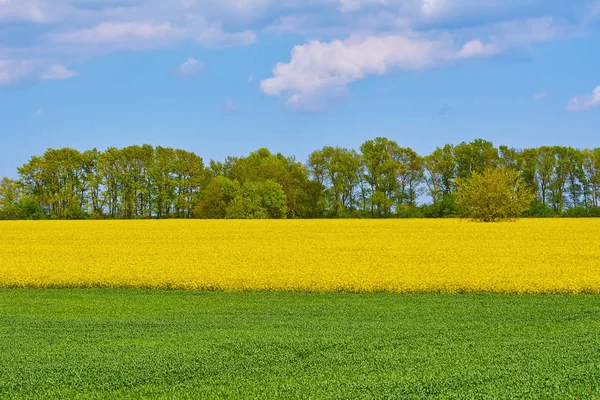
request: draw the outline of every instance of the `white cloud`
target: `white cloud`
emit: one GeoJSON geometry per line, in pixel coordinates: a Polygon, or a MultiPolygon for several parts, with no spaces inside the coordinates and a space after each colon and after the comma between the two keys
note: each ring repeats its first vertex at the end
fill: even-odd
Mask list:
{"type": "Polygon", "coordinates": [[[538,101],[542,101],[548,99],[550,96],[550,92],[547,90],[545,90],[541,92],[534,95],[533,98],[534,100],[538,101]]]}
{"type": "Polygon", "coordinates": [[[64,66],[59,64],[55,64],[48,67],[44,72],[39,75],[42,80],[63,80],[68,79],[74,77],[78,75],[78,73],[72,70],[71,70],[64,66]]]}
{"type": "Polygon", "coordinates": [[[181,76],[193,76],[203,72],[206,68],[205,63],[199,62],[194,58],[190,58],[180,65],[177,69],[177,74],[181,76]]]}
{"type": "Polygon", "coordinates": [[[40,2],[33,0],[0,0],[0,21],[4,20],[21,21],[27,21],[39,23],[45,22],[47,21],[47,17],[43,10],[40,2]]]}
{"type": "Polygon", "coordinates": [[[289,63],[278,63],[274,68],[272,77],[261,81],[261,90],[269,96],[286,96],[285,102],[290,108],[316,111],[324,109],[328,102],[348,95],[347,85],[371,75],[380,75],[399,70],[415,71],[464,58],[493,54],[492,50],[478,40],[469,42],[458,50],[452,48],[452,41],[446,38],[430,39],[416,37],[392,35],[388,36],[352,36],[343,41],[337,40],[329,42],[312,41],[304,45],[294,47],[289,63]]]}
{"type": "Polygon", "coordinates": [[[38,118],[41,117],[42,113],[42,109],[37,109],[34,115],[38,118]]]}
{"type": "Polygon", "coordinates": [[[489,44],[485,44],[478,39],[476,39],[468,42],[461,48],[457,55],[458,58],[470,58],[480,56],[487,56],[495,54],[499,51],[495,45],[489,44]]]}
{"type": "Polygon", "coordinates": [[[393,35],[352,35],[344,40],[335,40],[328,42],[313,40],[304,45],[294,46],[289,63],[277,63],[273,69],[273,76],[260,82],[262,91],[269,96],[285,96],[285,102],[291,109],[320,110],[326,108],[325,103],[348,95],[347,85],[372,75],[381,75],[396,71],[420,70],[478,57],[488,57],[515,49],[528,47],[535,42],[550,40],[558,35],[559,30],[550,17],[540,19],[497,24],[484,30],[463,30],[454,35],[448,32],[426,34],[410,31],[393,35]],[[463,46],[457,46],[458,39],[472,35],[477,34],[485,39],[465,39],[463,46]]]}
{"type": "Polygon", "coordinates": [[[168,23],[156,24],[150,23],[128,22],[103,22],[93,27],[71,32],[62,33],[51,35],[52,40],[59,43],[82,44],[92,45],[122,43],[126,41],[134,41],[138,40],[147,41],[167,38],[178,34],[179,32],[168,23]]]}
{"type": "MultiPolygon", "coordinates": [[[[552,0],[553,7],[546,7],[547,0],[237,0],[178,0],[171,2],[160,0],[0,0],[0,26],[6,21],[27,21],[39,23],[34,30],[1,31],[0,60],[13,60],[12,64],[33,60],[35,65],[24,72],[11,67],[0,67],[0,84],[15,83],[30,75],[39,75],[51,64],[68,65],[119,50],[145,50],[194,43],[205,47],[222,48],[254,44],[259,37],[292,31],[307,38],[308,43],[318,42],[329,55],[336,40],[348,47],[348,37],[376,38],[403,37],[412,42],[425,42],[435,45],[432,58],[426,60],[429,65],[437,65],[442,61],[484,57],[518,48],[525,49],[532,43],[572,33],[571,28],[589,25],[593,13],[600,14],[600,2],[596,0],[583,0],[576,2],[552,0]]],[[[345,83],[341,88],[324,83],[318,100],[315,92],[291,90],[290,103],[298,104],[310,97],[321,104],[323,98],[339,98],[347,95],[345,83]]],[[[386,71],[408,69],[408,53],[404,62],[396,62],[391,55],[385,57],[386,71]]],[[[373,55],[366,54],[366,60],[382,56],[376,45],[373,55]]],[[[334,73],[325,75],[322,81],[327,82],[333,76],[347,76],[334,73]]],[[[363,76],[375,74],[367,68],[363,76]]],[[[384,46],[386,40],[372,40],[384,46]]],[[[342,55],[349,56],[352,51],[343,51],[342,55]]],[[[309,71],[311,66],[302,69],[309,71]]]]}
{"type": "Polygon", "coordinates": [[[255,44],[256,40],[256,35],[254,32],[247,30],[247,31],[228,33],[230,32],[224,32],[219,25],[209,25],[197,38],[197,42],[207,47],[214,48],[222,48],[255,44]]]}
{"type": "Polygon", "coordinates": [[[572,112],[579,111],[585,111],[596,107],[600,107],[600,85],[593,90],[591,94],[578,95],[570,99],[567,104],[567,110],[572,112]]]}
{"type": "Polygon", "coordinates": [[[290,90],[300,92],[313,92],[327,86],[343,86],[353,81],[361,79],[367,75],[387,73],[393,67],[405,69],[420,69],[430,64],[432,60],[432,50],[435,44],[428,40],[412,39],[402,36],[385,36],[379,37],[371,36],[365,37],[353,36],[343,41],[335,40],[330,42],[312,41],[304,45],[295,46],[291,53],[291,59],[289,63],[278,63],[273,70],[273,77],[262,81],[261,86],[264,92],[269,95],[278,95],[284,91],[290,90]]]}
{"type": "Polygon", "coordinates": [[[30,75],[33,71],[35,67],[35,63],[31,61],[24,61],[8,59],[0,59],[0,87],[5,86],[16,83],[24,79],[30,75]]]}
{"type": "Polygon", "coordinates": [[[235,113],[237,109],[233,101],[231,99],[227,101],[223,107],[223,110],[227,113],[235,113]]]}

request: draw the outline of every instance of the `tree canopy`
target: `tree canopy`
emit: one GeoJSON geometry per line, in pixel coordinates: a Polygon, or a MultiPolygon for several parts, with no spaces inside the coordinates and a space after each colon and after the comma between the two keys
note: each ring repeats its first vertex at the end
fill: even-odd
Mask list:
{"type": "Polygon", "coordinates": [[[0,184],[0,219],[165,218],[358,218],[447,217],[458,216],[463,208],[466,189],[462,189],[462,200],[458,201],[462,188],[494,174],[518,178],[519,186],[534,194],[533,202],[522,213],[527,216],[600,216],[600,148],[586,149],[559,146],[519,149],[502,146],[480,139],[455,145],[447,144],[424,156],[387,138],[378,137],[367,141],[357,149],[327,146],[312,152],[304,164],[294,158],[262,148],[245,156],[205,163],[201,157],[190,151],[146,145],[79,151],[71,148],[49,149],[43,154],[34,156],[24,165],[18,168],[16,179],[4,178],[0,184]]]}

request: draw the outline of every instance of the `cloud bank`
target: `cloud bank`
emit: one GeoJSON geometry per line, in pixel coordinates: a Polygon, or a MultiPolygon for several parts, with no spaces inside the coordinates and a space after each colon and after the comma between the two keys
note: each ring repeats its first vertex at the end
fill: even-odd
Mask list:
{"type": "MultiPolygon", "coordinates": [[[[207,0],[85,0],[0,0],[0,25],[8,24],[26,33],[25,38],[15,35],[0,35],[0,86],[13,85],[26,80],[66,79],[77,75],[69,66],[115,51],[147,51],[184,45],[223,50],[239,46],[249,46],[263,39],[285,34],[296,41],[289,56],[281,54],[281,60],[259,84],[265,95],[281,98],[288,107],[299,110],[318,111],[350,93],[352,83],[370,76],[443,67],[449,64],[518,51],[526,51],[536,43],[595,29],[600,18],[600,3],[596,0],[569,2],[562,0],[207,0]]],[[[198,66],[192,63],[178,72],[184,75],[198,66]]]]}

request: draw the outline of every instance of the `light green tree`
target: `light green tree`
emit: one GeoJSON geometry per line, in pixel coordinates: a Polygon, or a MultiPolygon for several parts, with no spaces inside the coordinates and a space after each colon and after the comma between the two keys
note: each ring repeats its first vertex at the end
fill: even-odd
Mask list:
{"type": "Polygon", "coordinates": [[[457,205],[462,216],[478,221],[491,222],[516,219],[526,211],[535,198],[534,194],[526,188],[519,178],[519,173],[513,169],[499,168],[488,168],[481,173],[473,172],[471,179],[458,179],[457,205]]]}
{"type": "Polygon", "coordinates": [[[226,212],[226,218],[233,219],[278,219],[285,218],[287,213],[286,196],[281,185],[271,180],[263,182],[253,182],[249,181],[245,183],[227,207],[226,212]]]}

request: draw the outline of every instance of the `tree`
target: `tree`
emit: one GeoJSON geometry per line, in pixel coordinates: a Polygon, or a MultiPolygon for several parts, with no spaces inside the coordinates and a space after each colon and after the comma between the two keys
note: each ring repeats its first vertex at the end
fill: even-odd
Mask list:
{"type": "Polygon", "coordinates": [[[16,206],[21,197],[19,190],[18,182],[7,177],[4,177],[0,182],[0,219],[17,219],[18,215],[17,208],[16,206]]]}
{"type": "Polygon", "coordinates": [[[535,148],[527,148],[522,151],[520,156],[521,160],[521,166],[520,170],[521,178],[524,184],[531,192],[535,193],[542,204],[542,196],[539,195],[540,191],[538,177],[538,165],[539,151],[535,148]]]}
{"type": "Polygon", "coordinates": [[[537,170],[537,180],[539,187],[541,202],[545,205],[549,204],[549,193],[552,182],[553,173],[555,164],[555,159],[553,150],[551,147],[543,146],[537,150],[538,157],[537,170]]]}
{"type": "Polygon", "coordinates": [[[238,181],[232,180],[222,176],[215,176],[208,184],[201,194],[201,199],[195,210],[195,215],[200,218],[209,219],[224,219],[227,215],[227,210],[231,203],[238,195],[241,189],[238,181]]]}
{"type": "Polygon", "coordinates": [[[454,148],[454,153],[456,162],[458,178],[467,179],[475,172],[481,173],[485,170],[489,168],[497,167],[499,163],[499,156],[498,149],[495,148],[491,142],[481,139],[477,139],[469,143],[463,142],[454,148]]]}
{"type": "Polygon", "coordinates": [[[314,152],[309,156],[307,167],[310,174],[317,182],[321,184],[324,190],[321,194],[329,215],[337,218],[351,215],[355,209],[356,202],[356,193],[359,180],[359,176],[361,165],[361,159],[359,154],[355,150],[351,150],[344,148],[327,146],[322,149],[314,152]]]}
{"type": "Polygon", "coordinates": [[[418,155],[415,151],[410,148],[406,148],[396,147],[392,153],[392,159],[396,162],[397,172],[397,182],[396,195],[397,207],[405,205],[411,208],[416,208],[417,199],[421,193],[420,186],[424,178],[424,173],[423,158],[418,155]]]}
{"type": "Polygon", "coordinates": [[[271,180],[263,182],[246,182],[238,192],[226,209],[226,218],[233,219],[281,219],[286,217],[287,213],[286,196],[281,185],[271,180]]]}
{"type": "Polygon", "coordinates": [[[600,204],[600,147],[593,150],[587,149],[583,151],[583,155],[584,159],[583,166],[586,177],[589,184],[589,195],[591,207],[598,207],[600,204]]]}
{"type": "Polygon", "coordinates": [[[224,163],[211,163],[211,170],[228,178],[236,181],[243,186],[247,181],[254,182],[263,182],[269,180],[276,182],[281,185],[286,195],[288,214],[288,218],[295,218],[298,199],[302,196],[302,192],[308,179],[308,172],[306,168],[303,164],[298,162],[292,157],[285,157],[281,153],[273,154],[266,148],[262,148],[252,153],[247,157],[227,157],[224,163]]]}
{"type": "Polygon", "coordinates": [[[372,217],[389,217],[394,203],[394,196],[397,190],[398,184],[397,180],[398,166],[398,162],[393,158],[393,154],[398,148],[398,144],[386,138],[378,137],[373,140],[369,140],[362,144],[360,148],[365,172],[362,176],[369,186],[370,192],[370,208],[372,217]]]}
{"type": "Polygon", "coordinates": [[[519,173],[515,170],[504,168],[489,168],[480,173],[474,172],[471,179],[457,179],[458,188],[457,195],[457,205],[463,216],[482,222],[491,222],[514,219],[522,215],[529,207],[536,196],[527,189],[519,178],[519,173]]]}
{"type": "Polygon", "coordinates": [[[24,219],[125,218],[225,218],[232,215],[256,218],[268,215],[278,219],[281,208],[277,200],[271,211],[266,211],[265,196],[284,190],[287,218],[374,218],[423,216],[439,218],[457,216],[457,181],[468,182],[474,174],[497,168],[518,173],[519,184],[537,196],[526,216],[600,216],[600,148],[579,150],[570,147],[546,146],[521,150],[502,145],[497,148],[490,142],[480,139],[455,146],[448,144],[423,157],[391,140],[378,137],[362,144],[359,152],[353,149],[328,146],[311,153],[305,165],[288,156],[262,148],[243,157],[228,157],[222,162],[211,160],[206,167],[201,157],[184,150],[146,145],[83,151],[68,148],[49,149],[40,156],[34,156],[18,170],[19,179],[3,181],[0,185],[0,218],[24,219]],[[423,193],[429,196],[432,204],[418,204],[423,193]]]}
{"type": "Polygon", "coordinates": [[[454,181],[456,177],[456,164],[453,153],[454,151],[452,146],[448,144],[442,148],[438,148],[431,154],[424,158],[424,163],[425,175],[424,179],[428,189],[429,194],[435,204],[442,201],[449,196],[450,196],[454,189],[454,181]]]}

